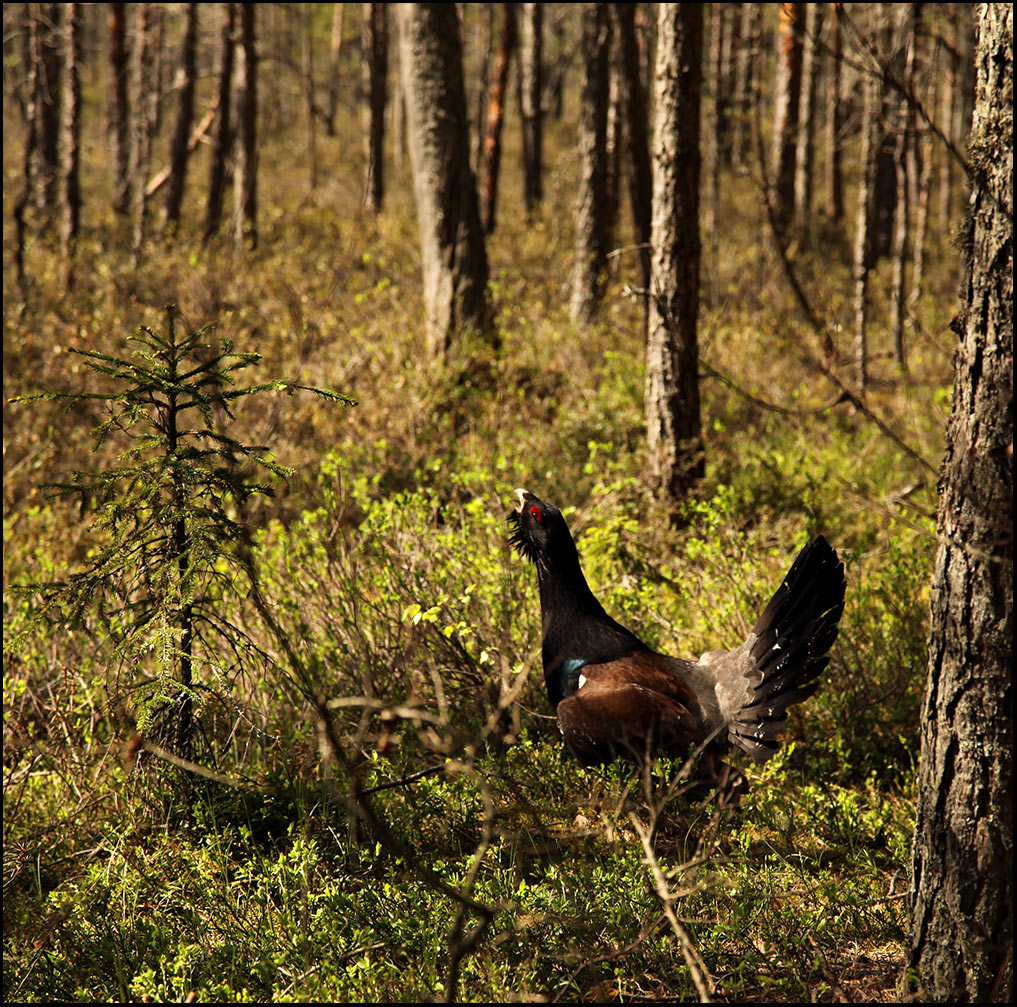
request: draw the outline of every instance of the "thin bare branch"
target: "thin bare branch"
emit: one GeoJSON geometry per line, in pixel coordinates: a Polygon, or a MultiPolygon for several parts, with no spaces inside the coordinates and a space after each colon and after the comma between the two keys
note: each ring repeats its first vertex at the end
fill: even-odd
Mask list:
{"type": "Polygon", "coordinates": [[[650,869],[657,894],[661,901],[666,916],[677,938],[702,1004],[711,1002],[716,985],[688,932],[674,911],[674,899],[655,853],[651,839],[652,829],[644,824],[637,815],[631,813],[630,818],[642,842],[645,856],[644,861],[650,869]]]}

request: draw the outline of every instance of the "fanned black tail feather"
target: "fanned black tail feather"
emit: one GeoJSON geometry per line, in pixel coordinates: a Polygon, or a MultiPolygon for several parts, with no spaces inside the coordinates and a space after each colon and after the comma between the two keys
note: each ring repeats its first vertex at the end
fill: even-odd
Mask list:
{"type": "Polygon", "coordinates": [[[753,697],[739,712],[729,727],[729,738],[761,762],[776,751],[779,734],[786,720],[788,708],[812,695],[818,687],[818,677],[827,665],[829,652],[837,637],[839,620],[843,612],[846,583],[844,567],[836,552],[823,537],[819,536],[802,550],[782,583],[754,627],[755,640],[750,651],[759,678],[753,697]]]}

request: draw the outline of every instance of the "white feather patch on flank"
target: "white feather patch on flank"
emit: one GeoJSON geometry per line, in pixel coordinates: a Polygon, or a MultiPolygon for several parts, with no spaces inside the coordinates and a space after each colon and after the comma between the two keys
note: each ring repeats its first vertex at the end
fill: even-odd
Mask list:
{"type": "Polygon", "coordinates": [[[584,675],[580,674],[578,681],[577,689],[581,689],[585,685],[587,681],[586,677],[584,675]]]}

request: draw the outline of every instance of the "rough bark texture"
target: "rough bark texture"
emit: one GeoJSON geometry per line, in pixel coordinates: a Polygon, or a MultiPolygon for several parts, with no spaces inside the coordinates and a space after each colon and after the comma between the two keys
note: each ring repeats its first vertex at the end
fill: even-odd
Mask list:
{"type": "Polygon", "coordinates": [[[542,171],[543,157],[543,115],[542,100],[543,78],[543,3],[525,3],[521,6],[520,31],[520,81],[525,208],[529,216],[543,199],[542,171]]]}
{"type": "Polygon", "coordinates": [[[796,160],[802,69],[802,41],[804,30],[805,3],[781,3],[780,8],[780,29],[778,35],[773,161],[775,219],[779,238],[786,243],[788,229],[794,213],[796,160]]]}
{"type": "Polygon", "coordinates": [[[492,234],[496,224],[496,206],[502,146],[501,140],[505,111],[511,55],[516,43],[516,3],[502,3],[502,23],[493,80],[489,98],[483,151],[484,165],[481,206],[482,219],[485,233],[492,234]]]}
{"type": "Polygon", "coordinates": [[[455,4],[398,4],[400,56],[421,248],[430,357],[443,360],[457,331],[483,328],[487,320],[488,265],[480,220],[475,181],[469,162],[469,131],[462,68],[461,45],[455,4]]]}
{"type": "Polygon", "coordinates": [[[646,410],[649,456],[654,477],[673,504],[677,504],[704,470],[700,420],[697,333],[700,249],[699,214],[701,61],[703,34],[703,4],[660,4],[658,10],[658,26],[653,163],[652,288],[647,348],[646,410]]]}
{"type": "Polygon", "coordinates": [[[185,26],[181,47],[181,63],[178,76],[179,94],[177,118],[170,153],[170,173],[167,181],[166,204],[166,223],[172,229],[179,224],[190,150],[191,123],[193,118],[195,89],[197,76],[197,61],[198,3],[187,3],[185,26]]]}
{"type": "Polygon", "coordinates": [[[388,34],[387,3],[369,3],[364,5],[362,52],[365,91],[367,97],[365,133],[366,166],[364,204],[375,214],[381,211],[384,199],[384,183],[383,160],[388,68],[388,34]]]}
{"type": "Polygon", "coordinates": [[[1013,595],[1013,436],[1012,91],[1012,6],[982,3],[978,12],[977,105],[968,147],[972,173],[967,270],[961,294],[953,404],[940,483],[939,540],[931,612],[928,682],[923,712],[918,817],[915,831],[911,963],[919,984],[918,1002],[1012,1002],[1013,822],[1012,743],[1013,595]]]}
{"type": "Polygon", "coordinates": [[[257,246],[258,239],[257,220],[257,175],[258,161],[257,138],[257,96],[258,60],[256,44],[256,15],[258,4],[238,4],[240,19],[240,44],[238,48],[237,75],[237,114],[238,152],[236,172],[234,181],[235,193],[234,230],[235,243],[239,248],[257,246]]]}
{"type": "Polygon", "coordinates": [[[583,78],[579,122],[579,172],[576,217],[575,255],[570,313],[573,321],[586,325],[595,318],[602,294],[609,240],[606,217],[608,160],[607,155],[607,130],[609,85],[610,26],[608,4],[583,4],[583,78]]]}

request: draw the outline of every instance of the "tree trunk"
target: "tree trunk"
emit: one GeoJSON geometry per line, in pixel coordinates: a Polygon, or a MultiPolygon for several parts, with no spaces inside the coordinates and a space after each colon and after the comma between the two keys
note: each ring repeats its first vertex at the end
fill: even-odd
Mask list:
{"type": "Polygon", "coordinates": [[[543,200],[542,168],[543,158],[543,114],[542,99],[543,77],[543,3],[525,3],[521,5],[520,80],[524,185],[524,204],[528,218],[543,200]]]}
{"type": "Polygon", "coordinates": [[[795,218],[800,227],[807,228],[811,225],[815,139],[815,121],[817,117],[817,97],[820,59],[822,51],[820,41],[823,23],[823,4],[818,3],[805,4],[806,14],[803,50],[802,78],[798,138],[795,171],[795,218]]]}
{"type": "Polygon", "coordinates": [[[59,215],[62,183],[60,170],[61,80],[61,58],[62,48],[59,31],[62,4],[31,4],[31,21],[35,90],[33,105],[36,118],[35,140],[36,164],[32,176],[35,183],[34,202],[45,226],[50,226],[59,215]]]}
{"type": "Polygon", "coordinates": [[[606,138],[605,144],[606,174],[604,211],[605,233],[614,236],[618,223],[620,193],[621,155],[624,147],[625,119],[623,108],[623,92],[621,58],[616,38],[610,20],[610,5],[607,4],[609,19],[608,83],[606,138]]]}
{"type": "Polygon", "coordinates": [[[722,118],[724,114],[723,106],[722,57],[724,29],[723,3],[714,2],[710,4],[708,64],[708,107],[709,120],[706,132],[706,197],[704,211],[704,226],[707,237],[707,302],[714,303],[716,294],[714,283],[717,273],[718,251],[717,222],[719,216],[722,118]]]}
{"type": "Polygon", "coordinates": [[[110,94],[108,108],[108,120],[113,162],[113,194],[112,205],[115,213],[126,215],[131,207],[130,189],[130,165],[129,50],[127,42],[126,23],[127,3],[111,3],[109,17],[110,65],[110,94]]]}
{"type": "MultiPolygon", "coordinates": [[[[271,135],[278,131],[284,119],[282,110],[284,100],[287,106],[286,121],[292,126],[293,106],[293,97],[282,88],[270,87],[262,88],[259,103],[259,126],[264,135],[271,135]]],[[[282,5],[276,4],[266,4],[259,13],[262,37],[267,41],[267,48],[274,49],[284,43],[276,41],[286,37],[288,46],[293,33],[290,27],[293,21],[293,11],[298,10],[299,6],[295,4],[282,5]]]]}
{"type": "Polygon", "coordinates": [[[384,175],[383,166],[388,67],[388,39],[387,4],[381,3],[364,4],[363,55],[364,84],[367,98],[366,135],[366,166],[364,204],[374,213],[381,212],[384,196],[384,175]]]}
{"type": "Polygon", "coordinates": [[[166,224],[173,231],[179,226],[190,150],[189,144],[194,108],[194,100],[197,72],[198,3],[187,3],[186,8],[186,18],[181,50],[181,65],[178,77],[179,98],[177,119],[171,146],[170,161],[170,172],[167,182],[166,205],[166,224]]]}
{"type": "Polygon", "coordinates": [[[602,293],[609,241],[605,218],[607,198],[607,111],[609,92],[608,67],[610,48],[610,29],[607,4],[583,4],[582,21],[583,80],[579,124],[579,169],[573,286],[570,308],[572,321],[585,324],[595,319],[602,293]]]}
{"type": "Polygon", "coordinates": [[[256,27],[257,3],[238,4],[240,17],[240,41],[237,64],[237,97],[238,157],[234,182],[235,192],[234,236],[237,249],[257,247],[258,239],[257,218],[257,176],[258,162],[257,139],[257,75],[258,65],[256,27]]]}
{"type": "Polygon", "coordinates": [[[828,63],[826,137],[826,214],[830,220],[840,222],[844,217],[843,175],[841,150],[843,123],[842,80],[842,66],[843,60],[841,25],[844,3],[831,3],[830,8],[830,32],[828,45],[830,58],[828,63]]]}
{"type": "Polygon", "coordinates": [[[895,25],[897,4],[884,3],[874,5],[871,11],[877,19],[876,28],[871,33],[875,40],[882,36],[881,45],[874,42],[868,47],[880,64],[880,91],[877,117],[879,141],[876,159],[876,173],[874,187],[875,213],[874,248],[874,264],[892,254],[897,192],[895,162],[896,138],[893,130],[886,128],[892,113],[886,81],[888,70],[894,63],[896,36],[895,25]]]}
{"type": "Polygon", "coordinates": [[[740,169],[750,162],[752,109],[750,100],[753,84],[755,57],[759,47],[756,20],[759,5],[755,3],[743,3],[741,7],[739,31],[739,43],[734,52],[734,78],[732,90],[731,161],[733,168],[740,169]]]}
{"type": "Polygon", "coordinates": [[[399,4],[398,9],[400,55],[421,247],[429,351],[432,359],[445,360],[454,336],[463,330],[481,330],[486,326],[488,267],[474,178],[469,161],[469,132],[463,76],[459,27],[454,4],[399,4]]]}
{"type": "Polygon", "coordinates": [[[713,171],[713,161],[717,163],[718,172],[721,161],[720,150],[723,144],[723,137],[726,116],[725,57],[730,51],[729,27],[726,23],[725,3],[710,3],[709,40],[709,60],[708,83],[710,120],[707,132],[711,161],[710,170],[713,171]]]}
{"type": "Polygon", "coordinates": [[[18,111],[22,126],[28,127],[28,107],[31,101],[28,89],[32,60],[31,19],[30,5],[26,3],[12,6],[4,11],[3,57],[5,66],[14,66],[18,61],[25,70],[24,74],[10,74],[9,79],[4,82],[18,111]]]}
{"type": "Polygon", "coordinates": [[[894,361],[906,374],[907,368],[904,333],[907,309],[906,286],[908,261],[910,250],[912,195],[915,185],[914,148],[915,144],[916,120],[913,103],[909,98],[915,91],[916,76],[915,71],[916,48],[919,43],[921,23],[920,4],[908,4],[904,15],[905,61],[903,82],[906,93],[898,99],[895,159],[896,194],[896,217],[894,226],[893,271],[891,295],[891,327],[894,361]]]}
{"type": "Polygon", "coordinates": [[[1013,170],[1013,11],[1009,4],[979,4],[976,53],[977,103],[968,147],[972,177],[966,275],[962,286],[952,412],[947,427],[947,446],[940,480],[939,543],[931,606],[928,680],[923,713],[918,808],[914,845],[911,969],[918,979],[918,1002],[1013,1002],[1013,716],[1012,693],[1013,645],[1013,271],[1012,252],[1013,170]]]}
{"type": "Polygon", "coordinates": [[[21,191],[13,206],[13,217],[15,225],[16,239],[14,258],[19,290],[23,304],[28,298],[27,274],[25,268],[25,252],[27,240],[27,213],[32,200],[34,185],[34,168],[36,157],[38,117],[36,113],[36,103],[37,93],[36,76],[39,70],[35,57],[35,16],[37,12],[33,5],[29,5],[27,10],[29,45],[27,57],[28,76],[26,87],[26,106],[25,110],[26,128],[22,162],[23,174],[21,191]]]}
{"type": "Polygon", "coordinates": [[[223,2],[220,47],[218,125],[212,149],[204,241],[208,242],[218,230],[223,212],[227,175],[227,161],[232,150],[234,140],[231,108],[234,53],[234,4],[223,2]]]}
{"type": "Polygon", "coordinates": [[[74,272],[73,265],[79,228],[81,205],[80,174],[81,92],[80,68],[81,60],[81,5],[77,3],[64,4],[65,11],[62,96],[61,101],[62,122],[61,127],[62,197],[61,241],[65,270],[65,284],[69,290],[73,287],[74,272]]]}
{"type": "Polygon", "coordinates": [[[880,90],[880,82],[875,76],[868,74],[863,77],[862,142],[861,158],[862,172],[857,207],[853,267],[855,286],[854,306],[855,356],[856,384],[860,395],[867,391],[868,366],[867,316],[869,276],[874,263],[875,193],[877,147],[876,130],[880,90]]]}
{"type": "Polygon", "coordinates": [[[564,113],[564,82],[571,55],[566,49],[566,36],[563,12],[559,12],[550,17],[551,36],[554,43],[552,47],[553,57],[549,62],[548,101],[548,111],[556,121],[560,121],[564,113]]]}
{"type": "Polygon", "coordinates": [[[876,181],[874,191],[876,219],[874,241],[874,263],[889,257],[893,249],[893,234],[894,220],[897,214],[897,178],[895,166],[896,137],[892,129],[887,128],[892,112],[887,83],[888,73],[894,62],[896,37],[895,25],[897,4],[879,3],[872,6],[870,13],[876,20],[871,32],[870,53],[878,61],[880,77],[880,103],[877,115],[879,141],[876,158],[876,181]]]}
{"type": "Polygon", "coordinates": [[[890,328],[892,337],[894,362],[906,373],[907,367],[905,347],[906,293],[905,289],[909,250],[909,219],[911,211],[908,174],[909,170],[908,135],[902,132],[897,138],[896,167],[896,215],[893,238],[893,269],[890,302],[891,311],[890,328]]]}
{"type": "MultiPolygon", "coordinates": [[[[933,134],[927,123],[923,121],[920,129],[916,130],[914,155],[917,178],[911,287],[908,300],[909,311],[914,317],[923,290],[925,254],[928,229],[933,159],[933,134]]],[[[925,75],[929,68],[929,54],[928,35],[923,33],[922,46],[918,62],[919,66],[918,72],[925,75]]],[[[933,87],[940,96],[943,90],[941,76],[937,73],[933,87]]]]}
{"type": "Polygon", "coordinates": [[[723,29],[718,74],[716,100],[718,104],[716,126],[719,164],[730,168],[732,149],[732,102],[735,78],[735,62],[740,43],[741,20],[739,6],[733,3],[729,9],[722,10],[721,14],[723,29]]]}
{"type": "Polygon", "coordinates": [[[701,62],[703,35],[703,4],[659,4],[653,161],[652,290],[647,348],[646,409],[649,456],[653,476],[671,503],[673,518],[680,501],[704,471],[698,379],[697,327],[700,253],[699,213],[701,62]]]}
{"type": "Polygon", "coordinates": [[[132,74],[135,112],[132,133],[130,167],[131,187],[132,259],[135,266],[139,263],[145,239],[148,197],[145,184],[149,171],[157,102],[153,76],[153,4],[142,3],[137,5],[136,35],[132,74]]]}
{"type": "Polygon", "coordinates": [[[484,160],[484,145],[486,140],[487,124],[495,18],[495,3],[483,3],[477,5],[479,9],[476,19],[477,24],[478,78],[478,88],[476,96],[474,133],[473,140],[474,146],[471,152],[476,175],[480,175],[484,160]]]}
{"type": "Polygon", "coordinates": [[[150,136],[154,138],[160,133],[162,125],[162,115],[165,93],[165,27],[166,5],[156,2],[151,8],[150,14],[149,75],[151,84],[148,111],[150,126],[150,136]]]}
{"type": "Polygon", "coordinates": [[[493,233],[496,221],[495,211],[502,146],[501,139],[505,108],[511,55],[516,39],[516,3],[502,3],[502,27],[497,54],[494,78],[489,97],[484,144],[484,166],[481,205],[482,222],[486,234],[493,233]]]}
{"type": "Polygon", "coordinates": [[[326,118],[326,132],[329,137],[336,136],[335,120],[338,109],[339,86],[340,80],[339,65],[342,48],[344,32],[344,3],[334,3],[329,56],[329,86],[328,93],[329,97],[326,118]]]}
{"type": "MultiPolygon", "coordinates": [[[[960,145],[967,128],[967,101],[965,93],[969,85],[969,67],[970,9],[977,5],[962,3],[945,5],[948,25],[946,47],[949,67],[945,83],[943,131],[954,143],[960,145]]],[[[942,219],[949,222],[953,219],[957,201],[957,163],[954,157],[947,156],[943,158],[940,182],[941,208],[942,219]]]]}
{"type": "Polygon", "coordinates": [[[802,67],[802,41],[804,29],[804,3],[781,3],[780,8],[780,28],[778,36],[773,162],[773,174],[775,221],[778,239],[786,246],[789,240],[788,230],[793,216],[795,201],[795,163],[796,159],[802,67]]]}
{"type": "MultiPolygon", "coordinates": [[[[317,136],[317,111],[315,93],[313,32],[314,4],[308,3],[295,8],[302,14],[301,27],[301,77],[308,132],[307,148],[308,152],[309,188],[313,192],[317,189],[319,172],[317,136]]],[[[369,21],[365,4],[365,24],[369,21]]]]}
{"type": "Polygon", "coordinates": [[[626,3],[612,4],[615,27],[622,59],[625,94],[627,152],[629,161],[630,199],[644,312],[644,326],[647,320],[648,296],[651,284],[651,261],[650,250],[652,203],[652,171],[650,163],[647,112],[648,105],[646,90],[643,83],[642,60],[635,28],[635,5],[626,3]]]}
{"type": "Polygon", "coordinates": [[[391,137],[391,151],[392,163],[400,169],[405,161],[406,151],[406,122],[405,99],[402,83],[402,75],[400,63],[400,52],[398,44],[390,45],[389,58],[391,65],[391,92],[388,104],[389,108],[389,122],[388,131],[391,137]]]}

